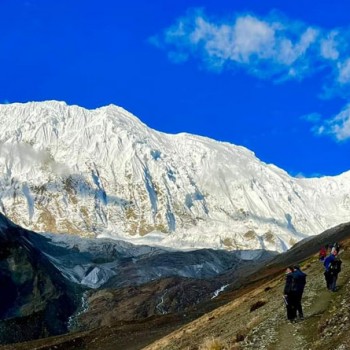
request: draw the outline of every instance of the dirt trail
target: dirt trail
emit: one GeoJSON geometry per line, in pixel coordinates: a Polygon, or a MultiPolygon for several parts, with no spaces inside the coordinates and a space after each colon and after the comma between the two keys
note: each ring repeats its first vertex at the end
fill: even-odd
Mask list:
{"type": "Polygon", "coordinates": [[[308,281],[309,291],[305,293],[303,303],[303,309],[306,319],[295,324],[291,324],[287,322],[282,323],[278,331],[277,341],[268,348],[269,350],[282,349],[300,349],[309,348],[308,343],[308,337],[305,336],[305,331],[306,329],[308,334],[317,334],[317,324],[316,319],[322,317],[322,315],[328,308],[331,298],[331,292],[325,289],[325,285],[323,275],[323,269],[317,276],[308,281]]]}
{"type": "Polygon", "coordinates": [[[343,263],[337,284],[339,288],[337,292],[330,292],[326,288],[323,263],[317,260],[317,256],[312,256],[301,263],[302,270],[307,274],[307,281],[302,302],[305,319],[293,324],[287,321],[286,312],[282,297],[284,284],[284,277],[280,275],[261,284],[257,287],[242,294],[226,305],[218,308],[152,344],[148,345],[144,350],[198,350],[205,339],[211,339],[215,338],[226,344],[225,349],[258,350],[339,350],[350,349],[350,302],[350,250],[348,246],[346,251],[340,253],[343,263]],[[335,348],[335,336],[340,347],[335,348]],[[261,307],[251,308],[260,303],[261,307]],[[339,324],[343,325],[339,329],[339,324]]]}
{"type": "MultiPolygon", "coordinates": [[[[304,350],[312,349],[311,344],[318,339],[318,332],[319,322],[330,307],[338,293],[329,292],[326,288],[323,272],[324,271],[322,262],[319,262],[319,266],[316,262],[308,271],[307,282],[302,302],[305,319],[293,324],[289,323],[286,319],[286,310],[277,310],[275,316],[264,322],[254,331],[259,337],[249,336],[254,339],[248,339],[247,343],[242,345],[242,349],[253,349],[255,345],[260,349],[276,350],[287,349],[293,349],[304,350]]],[[[339,275],[338,283],[339,291],[344,286],[349,279],[350,275],[350,260],[339,254],[343,262],[342,271],[339,275]]]]}

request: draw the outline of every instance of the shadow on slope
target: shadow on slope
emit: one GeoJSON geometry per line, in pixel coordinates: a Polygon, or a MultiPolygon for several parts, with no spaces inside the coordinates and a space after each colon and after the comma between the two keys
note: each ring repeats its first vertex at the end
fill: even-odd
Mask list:
{"type": "MultiPolygon", "coordinates": [[[[233,324],[237,327],[253,327],[256,322],[260,322],[259,317],[250,314],[251,321],[248,325],[241,307],[249,309],[254,298],[250,296],[267,295],[270,291],[279,292],[275,287],[283,285],[284,277],[283,273],[286,266],[304,261],[318,253],[320,246],[336,241],[340,242],[350,238],[350,223],[340,225],[317,236],[301,241],[290,250],[271,259],[269,263],[251,268],[250,275],[234,280],[230,286],[230,290],[224,292],[214,299],[197,305],[187,311],[160,316],[154,316],[138,321],[117,321],[109,320],[108,324],[86,332],[74,333],[58,337],[43,339],[39,341],[18,345],[15,349],[25,349],[36,346],[43,350],[54,346],[58,349],[121,349],[125,350],[140,349],[183,326],[179,332],[174,332],[172,336],[165,337],[166,341],[161,340],[148,349],[183,349],[186,344],[195,344],[190,349],[198,349],[199,340],[210,334],[209,329],[215,330],[219,333],[232,338],[233,334],[233,324]],[[190,338],[195,336],[200,337],[191,342],[190,338]]],[[[219,277],[224,279],[228,278],[229,274],[219,277]]],[[[265,307],[261,307],[267,312],[265,307]]]]}
{"type": "MultiPolygon", "coordinates": [[[[0,306],[0,343],[15,343],[64,333],[73,327],[80,330],[85,330],[101,326],[111,326],[117,321],[129,322],[171,313],[180,313],[189,311],[202,302],[208,300],[226,284],[237,271],[246,269],[241,266],[255,266],[256,261],[244,260],[240,252],[219,251],[206,249],[188,252],[169,251],[145,246],[136,247],[128,243],[109,240],[86,240],[69,236],[55,243],[49,236],[43,236],[19,227],[0,214],[0,281],[4,287],[0,288],[0,295],[2,302],[0,306]],[[83,296],[82,308],[71,318],[83,296]],[[89,304],[89,311],[84,310],[86,300],[89,304]],[[111,271],[110,275],[98,273],[102,271],[111,271]],[[84,288],[77,283],[85,284],[84,288]]],[[[259,251],[244,252],[262,261],[266,261],[270,256],[268,252],[259,251]]]]}
{"type": "Polygon", "coordinates": [[[34,233],[25,230],[12,223],[0,213],[0,331],[0,344],[23,341],[52,335],[61,334],[67,331],[67,319],[72,314],[76,307],[75,295],[77,291],[76,287],[68,283],[40,250],[31,243],[34,233]]]}

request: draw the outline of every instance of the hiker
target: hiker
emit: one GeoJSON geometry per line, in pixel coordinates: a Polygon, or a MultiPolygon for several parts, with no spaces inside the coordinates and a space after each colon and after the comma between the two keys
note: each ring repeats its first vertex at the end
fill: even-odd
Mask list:
{"type": "Polygon", "coordinates": [[[294,281],[292,288],[294,292],[295,290],[295,299],[296,313],[297,313],[300,320],[303,320],[304,318],[301,302],[304,289],[306,282],[306,276],[307,276],[301,269],[299,265],[295,265],[294,268],[293,277],[294,281]]]}
{"type": "Polygon", "coordinates": [[[334,250],[338,253],[336,254],[339,254],[340,247],[339,243],[335,242],[337,243],[334,243],[332,247],[332,251],[331,252],[335,251],[334,250]]]}
{"type": "Polygon", "coordinates": [[[324,261],[324,260],[327,255],[327,250],[325,246],[322,246],[319,253],[319,259],[320,261],[324,261]]]}
{"type": "Polygon", "coordinates": [[[296,316],[296,296],[295,291],[291,290],[293,289],[294,278],[293,280],[293,274],[294,270],[292,266],[288,266],[286,270],[286,278],[284,290],[284,297],[286,305],[287,313],[287,319],[291,322],[295,322],[296,316]]]}
{"type": "Polygon", "coordinates": [[[324,263],[325,271],[324,273],[328,290],[335,292],[336,290],[336,283],[338,275],[341,270],[341,266],[342,262],[340,258],[338,256],[337,250],[333,249],[330,255],[325,259],[324,263]]]}

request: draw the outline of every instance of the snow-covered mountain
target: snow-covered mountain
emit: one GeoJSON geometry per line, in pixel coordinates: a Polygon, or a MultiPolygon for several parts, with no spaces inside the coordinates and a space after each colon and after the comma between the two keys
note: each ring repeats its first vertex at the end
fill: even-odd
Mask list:
{"type": "Polygon", "coordinates": [[[122,108],[112,105],[92,110],[67,105],[63,102],[50,101],[21,104],[0,105],[0,210],[17,224],[36,231],[77,234],[85,236],[108,237],[183,249],[192,248],[258,249],[285,250],[302,238],[316,234],[350,219],[350,171],[337,176],[307,179],[294,178],[274,165],[266,164],[255,157],[254,153],[242,147],[189,134],[170,135],[153,130],[122,108]]]}

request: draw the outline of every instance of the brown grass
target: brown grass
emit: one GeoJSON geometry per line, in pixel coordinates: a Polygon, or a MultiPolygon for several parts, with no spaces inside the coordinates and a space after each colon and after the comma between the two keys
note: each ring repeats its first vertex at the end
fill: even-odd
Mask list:
{"type": "Polygon", "coordinates": [[[208,338],[205,338],[203,342],[199,347],[199,350],[227,350],[229,349],[228,344],[221,339],[217,337],[212,337],[208,338]]]}

